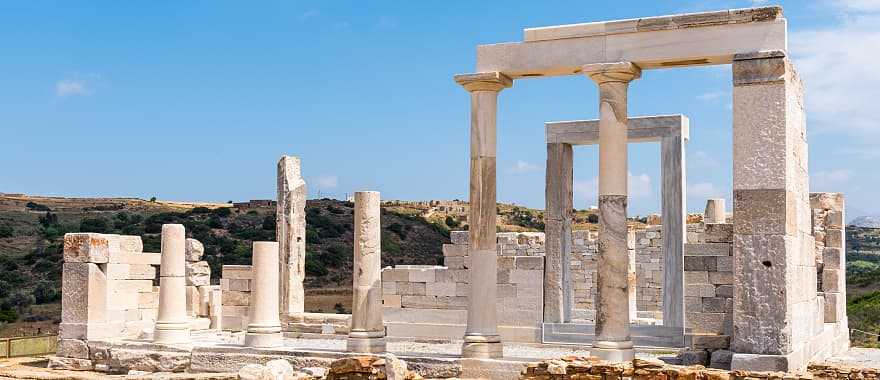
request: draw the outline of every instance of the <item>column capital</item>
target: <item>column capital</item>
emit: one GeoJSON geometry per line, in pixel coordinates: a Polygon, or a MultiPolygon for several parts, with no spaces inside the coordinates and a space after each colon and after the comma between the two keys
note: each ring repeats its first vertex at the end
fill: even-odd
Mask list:
{"type": "Polygon", "coordinates": [[[630,62],[616,62],[612,63],[602,63],[590,64],[582,66],[582,73],[588,76],[598,84],[609,82],[628,82],[632,80],[640,78],[641,74],[641,68],[630,62]]]}
{"type": "Polygon", "coordinates": [[[500,72],[484,72],[486,73],[460,74],[454,76],[454,80],[465,88],[468,92],[481,91],[494,91],[496,92],[512,86],[513,80],[506,75],[500,72]]]}

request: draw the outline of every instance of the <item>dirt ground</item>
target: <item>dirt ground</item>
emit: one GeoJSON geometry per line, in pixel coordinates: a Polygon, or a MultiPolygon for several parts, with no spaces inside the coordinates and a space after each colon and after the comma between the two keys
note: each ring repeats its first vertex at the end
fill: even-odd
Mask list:
{"type": "Polygon", "coordinates": [[[336,306],[338,303],[344,309],[343,313],[350,313],[352,302],[352,290],[350,286],[347,288],[335,288],[313,289],[306,289],[305,293],[304,308],[306,312],[335,313],[340,313],[336,306]]]}

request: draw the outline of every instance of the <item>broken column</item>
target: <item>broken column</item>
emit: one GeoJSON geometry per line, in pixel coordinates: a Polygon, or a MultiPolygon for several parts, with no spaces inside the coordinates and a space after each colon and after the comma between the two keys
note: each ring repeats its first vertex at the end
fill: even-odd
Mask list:
{"type": "Polygon", "coordinates": [[[732,368],[762,371],[802,371],[812,356],[809,341],[814,334],[814,325],[818,311],[815,254],[808,195],[807,147],[802,83],[782,50],[735,55],[733,63],[733,225],[734,291],[732,352],[732,368]]]}
{"type": "Polygon", "coordinates": [[[628,253],[627,202],[627,93],[629,81],[640,77],[641,71],[639,67],[629,62],[584,65],[583,72],[598,84],[600,116],[599,127],[599,255],[597,277],[596,338],[591,355],[610,361],[628,361],[634,358],[633,343],[630,335],[629,320],[630,301],[628,273],[629,259],[628,253]]]}
{"type": "Polygon", "coordinates": [[[279,249],[281,277],[280,289],[281,303],[281,310],[288,315],[304,312],[304,294],[303,281],[305,274],[304,268],[305,258],[305,232],[306,224],[305,217],[306,195],[306,186],[301,174],[301,163],[299,158],[291,156],[282,156],[278,163],[277,170],[277,182],[276,239],[279,244],[279,249]]]}
{"type": "Polygon", "coordinates": [[[726,223],[725,199],[721,198],[717,198],[713,199],[708,199],[707,202],[704,214],[704,223],[726,223]]]}
{"type": "Polygon", "coordinates": [[[380,193],[375,191],[362,191],[355,192],[354,199],[355,208],[354,215],[354,242],[353,297],[351,326],[347,342],[347,350],[351,352],[368,353],[379,353],[384,352],[386,348],[382,309],[381,258],[380,193]]]}
{"type": "Polygon", "coordinates": [[[252,268],[254,279],[251,295],[250,316],[245,337],[245,345],[251,347],[276,347],[282,345],[282,338],[279,314],[279,244],[275,242],[253,242],[252,268]]]}
{"type": "Polygon", "coordinates": [[[497,262],[496,239],[496,134],[497,98],[500,91],[512,85],[512,79],[499,72],[456,75],[454,80],[471,93],[470,166],[470,191],[469,195],[470,209],[468,218],[469,232],[470,284],[468,302],[467,323],[462,350],[462,356],[472,358],[497,358],[502,356],[502,346],[497,326],[497,262]]]}
{"type": "Polygon", "coordinates": [[[188,343],[190,337],[186,306],[185,253],[185,230],[182,224],[166,224],[162,226],[161,243],[160,283],[158,316],[154,332],[154,343],[188,343]]]}

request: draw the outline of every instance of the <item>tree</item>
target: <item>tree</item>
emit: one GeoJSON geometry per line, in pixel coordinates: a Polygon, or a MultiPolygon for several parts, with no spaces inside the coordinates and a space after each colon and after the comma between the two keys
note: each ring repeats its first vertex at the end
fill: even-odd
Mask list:
{"type": "Polygon", "coordinates": [[[154,196],[150,198],[150,202],[156,202],[157,198],[154,196]]]}

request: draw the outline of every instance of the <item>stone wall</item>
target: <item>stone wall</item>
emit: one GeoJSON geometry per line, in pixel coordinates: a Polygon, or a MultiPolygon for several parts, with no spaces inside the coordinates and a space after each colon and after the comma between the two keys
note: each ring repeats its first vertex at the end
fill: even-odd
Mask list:
{"type": "Polygon", "coordinates": [[[221,274],[220,287],[222,294],[222,321],[221,325],[223,330],[228,330],[241,331],[246,330],[249,320],[250,293],[252,289],[253,274],[251,265],[223,265],[221,274]]]}
{"type": "MultiPolygon", "coordinates": [[[[469,285],[469,258],[467,254],[467,232],[452,232],[452,243],[443,246],[445,266],[403,265],[382,269],[384,318],[389,336],[460,338],[464,333],[466,323],[469,285]]],[[[524,234],[498,234],[498,250],[497,305],[499,332],[505,341],[537,342],[540,335],[539,325],[543,317],[543,234],[528,233],[524,234]]]]}
{"type": "Polygon", "coordinates": [[[728,336],[732,335],[733,289],[733,272],[732,242],[733,225],[728,223],[708,224],[699,223],[687,225],[689,240],[685,245],[684,257],[685,303],[685,325],[693,334],[718,334],[728,336]]]}

